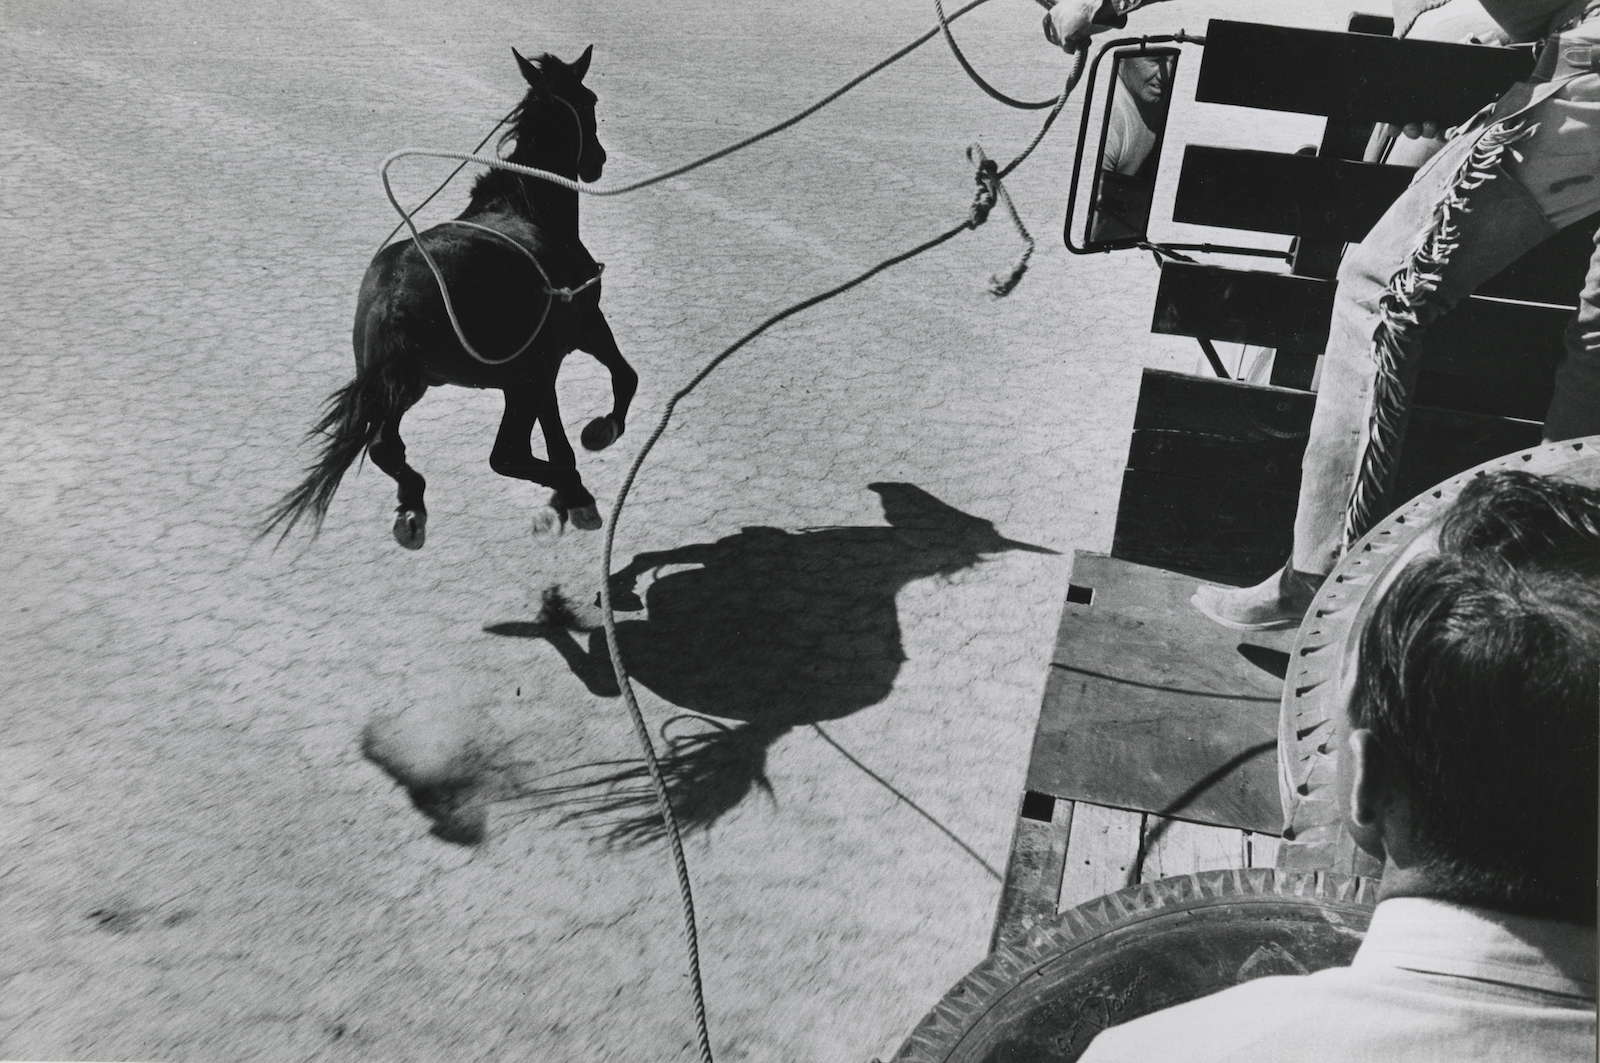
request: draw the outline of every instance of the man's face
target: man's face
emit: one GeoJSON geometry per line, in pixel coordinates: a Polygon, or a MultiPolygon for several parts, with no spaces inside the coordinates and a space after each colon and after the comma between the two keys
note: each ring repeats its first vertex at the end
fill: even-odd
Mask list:
{"type": "Polygon", "coordinates": [[[1170,71],[1171,57],[1139,57],[1122,60],[1118,65],[1118,76],[1121,83],[1136,99],[1145,104],[1158,103],[1166,98],[1170,86],[1171,76],[1170,71]]]}

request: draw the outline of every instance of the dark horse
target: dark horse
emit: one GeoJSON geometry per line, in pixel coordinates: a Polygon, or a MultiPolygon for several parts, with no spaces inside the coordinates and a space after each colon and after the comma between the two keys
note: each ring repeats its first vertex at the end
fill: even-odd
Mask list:
{"type": "MultiPolygon", "coordinates": [[[[602,525],[596,502],[582,482],[557,407],[556,381],[561,362],[573,350],[584,350],[609,369],[613,388],[613,411],[587,425],[581,439],[590,451],[607,447],[621,435],[637,382],[600,310],[599,266],[578,238],[578,193],[543,179],[493,168],[476,180],[467,210],[454,221],[427,230],[421,238],[448,288],[448,309],[439,280],[413,240],[401,241],[379,250],[362,281],[354,325],[355,379],[332,395],[312,434],[327,437],[320,458],[270,515],[262,534],[282,524],[284,536],[308,513],[319,529],[341,477],[363,452],[399,484],[395,541],[414,550],[425,540],[424,477],[407,463],[400,427],[403,416],[433,384],[501,389],[505,408],[489,463],[494,472],[554,488],[547,507],[534,516],[534,535],[559,533],[567,522],[589,531],[602,525]],[[530,439],[535,422],[542,428],[548,460],[533,457],[530,439]],[[451,308],[467,343],[465,347],[449,317],[451,308]]],[[[593,47],[570,65],[546,53],[531,61],[512,50],[529,88],[500,144],[516,143],[507,161],[591,183],[599,178],[607,156],[596,135],[595,94],[583,85],[593,47]]]]}

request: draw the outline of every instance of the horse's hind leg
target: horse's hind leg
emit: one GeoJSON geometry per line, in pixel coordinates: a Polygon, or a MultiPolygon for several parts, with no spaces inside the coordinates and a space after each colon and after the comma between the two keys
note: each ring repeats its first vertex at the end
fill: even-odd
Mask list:
{"type": "Polygon", "coordinates": [[[576,467],[576,457],[565,437],[555,400],[554,377],[553,372],[536,383],[504,388],[505,408],[490,460],[491,468],[500,475],[532,481],[555,489],[548,506],[535,513],[532,526],[535,537],[559,534],[569,517],[577,527],[591,529],[599,525],[593,497],[584,487],[576,467]],[[536,421],[543,424],[549,461],[534,458],[531,448],[531,433],[536,421]]]}
{"type": "Polygon", "coordinates": [[[580,439],[586,449],[596,451],[606,448],[617,440],[625,429],[626,417],[638,384],[638,375],[622,355],[606,320],[597,308],[580,348],[605,366],[611,374],[613,391],[613,409],[609,415],[593,419],[582,431],[580,439]]]}
{"type": "Polygon", "coordinates": [[[398,483],[398,507],[393,532],[396,542],[407,549],[418,550],[424,545],[427,516],[424,502],[425,478],[405,461],[406,447],[400,433],[401,422],[405,412],[421,397],[423,389],[414,396],[409,396],[394,415],[383,422],[376,440],[367,451],[373,463],[398,483]]]}

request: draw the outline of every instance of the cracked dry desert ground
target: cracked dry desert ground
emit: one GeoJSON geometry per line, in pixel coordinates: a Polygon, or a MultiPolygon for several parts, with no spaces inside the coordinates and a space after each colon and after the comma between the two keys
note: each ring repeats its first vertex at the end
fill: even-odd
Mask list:
{"type": "MultiPolygon", "coordinates": [[[[599,586],[599,535],[535,547],[526,525],[543,492],[488,470],[498,395],[437,388],[406,421],[410,456],[431,482],[429,544],[408,554],[388,535],[394,485],[370,466],[346,479],[321,538],[257,545],[253,528],[311,456],[300,440],[326,394],[349,379],[353,291],[392,217],[374,170],[397,147],[469,148],[522,91],[510,47],[573,58],[591,42],[610,184],[658,172],[790,115],[934,24],[932,5],[355,1],[239,4],[7,1],[0,10],[0,226],[8,262],[0,297],[0,492],[8,518],[0,611],[0,1057],[65,1060],[673,1060],[693,1057],[678,897],[664,845],[608,844],[612,822],[521,798],[495,804],[483,845],[446,844],[358,747],[367,721],[409,709],[482,721],[530,788],[637,756],[620,700],[584,677],[585,646],[530,635],[546,587],[586,602],[599,586]]],[[[615,562],[666,554],[638,583],[653,612],[629,615],[668,657],[701,625],[727,634],[717,651],[675,660],[641,695],[653,729],[691,708],[727,711],[721,729],[673,723],[667,733],[724,736],[735,751],[689,842],[714,1042],[722,1060],[864,1060],[891,1052],[915,1020],[984,953],[1072,550],[1107,548],[1141,365],[1192,370],[1194,346],[1147,333],[1156,271],[1139,255],[1072,258],[1059,237],[1078,103],[1008,186],[1040,242],[1028,275],[1006,300],[984,289],[1020,252],[1004,216],[777,327],[734,357],[686,401],[645,467],[618,530],[615,562]],[[917,522],[965,531],[932,544],[917,522]]],[[[967,212],[970,141],[1005,160],[1031,138],[1040,115],[1001,109],[970,84],[937,39],[811,120],[734,158],[633,196],[583,202],[585,241],[608,266],[603,306],[642,382],[628,436],[580,466],[606,509],[667,398],[718,350],[768,315],[945,230],[967,212]]],[[[1024,0],[996,0],[955,24],[980,70],[1018,95],[1050,97],[1067,71],[1024,0]]],[[[1320,2],[1178,0],[1141,14],[1149,33],[1228,16],[1331,27],[1320,2]]],[[[573,430],[609,402],[602,370],[574,354],[560,387],[573,430]]],[[[417,160],[398,169],[401,195],[420,199],[448,166],[417,160]]],[[[1184,119],[1214,143],[1245,135],[1227,115],[1184,119]]],[[[423,219],[461,209],[460,182],[423,219]]],[[[1316,137],[1286,126],[1284,149],[1316,137]]]]}

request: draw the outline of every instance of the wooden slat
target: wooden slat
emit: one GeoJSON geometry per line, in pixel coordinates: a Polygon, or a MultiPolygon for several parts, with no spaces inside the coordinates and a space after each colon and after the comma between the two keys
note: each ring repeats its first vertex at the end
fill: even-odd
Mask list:
{"type": "Polygon", "coordinates": [[[1356,12],[1351,14],[1347,26],[1348,32],[1370,34],[1385,37],[1392,36],[1395,27],[1394,19],[1390,16],[1356,12]]]}
{"type": "MultiPolygon", "coordinates": [[[[1553,389],[1554,370],[1563,355],[1562,334],[1571,314],[1566,310],[1473,297],[1434,324],[1425,336],[1424,375],[1417,395],[1417,403],[1466,412],[1541,420],[1553,389]]],[[[1265,272],[1174,263],[1163,267],[1152,323],[1152,332],[1318,352],[1326,343],[1334,282],[1265,272]]],[[[1573,272],[1585,264],[1568,262],[1573,272]]]]}
{"type": "Polygon", "coordinates": [[[1402,124],[1428,114],[1444,125],[1458,125],[1532,71],[1532,56],[1525,50],[1462,45],[1216,20],[1210,21],[1206,33],[1207,40],[1196,90],[1197,101],[1335,117],[1356,121],[1402,124]]]}
{"type": "MultiPolygon", "coordinates": [[[[1129,469],[1125,474],[1113,542],[1112,555],[1126,560],[1240,585],[1259,581],[1276,570],[1290,553],[1297,492],[1258,489],[1232,483],[1129,469]]],[[[1393,502],[1402,502],[1450,476],[1502,454],[1537,445],[1542,431],[1539,423],[1419,407],[1414,412],[1403,449],[1393,502]]]]}
{"type": "MultiPolygon", "coordinates": [[[[1329,279],[1336,277],[1346,243],[1339,237],[1302,236],[1295,241],[1290,259],[1290,271],[1294,276],[1329,279]]],[[[1321,141],[1315,153],[1319,158],[1363,161],[1375,126],[1373,122],[1335,116],[1326,121],[1321,141]]],[[[1290,352],[1289,357],[1275,357],[1270,380],[1272,384],[1310,390],[1315,378],[1316,362],[1296,352],[1290,352]]],[[[1378,22],[1389,22],[1392,31],[1392,20],[1376,20],[1353,13],[1347,26],[1352,33],[1375,32],[1378,22]]]]}
{"type": "Polygon", "coordinates": [[[1189,145],[1185,149],[1173,207],[1174,222],[1301,236],[1312,239],[1359,242],[1410,183],[1412,172],[1409,168],[1295,154],[1189,145]]]}
{"type": "Polygon", "coordinates": [[[1219,484],[1206,480],[1129,470],[1124,476],[1112,546],[1112,555],[1141,564],[1168,569],[1201,578],[1240,585],[1256,583],[1280,568],[1292,549],[1292,530],[1298,492],[1260,490],[1241,485],[1219,484]]]}
{"type": "Polygon", "coordinates": [[[1291,548],[1301,462],[1315,401],[1313,394],[1286,389],[1146,369],[1143,378],[1114,532],[1112,556],[1223,582],[1252,583],[1276,571],[1291,548]]]}
{"type": "Polygon", "coordinates": [[[1074,802],[1030,792],[1024,796],[1023,809],[1017,820],[989,950],[1055,915],[1058,907],[1069,836],[1074,816],[1074,802]],[[1049,808],[1049,818],[1030,813],[1029,804],[1042,803],[1049,808]]]}
{"type": "Polygon", "coordinates": [[[1132,435],[1127,463],[1127,470],[1201,479],[1212,483],[1242,486],[1260,490],[1292,494],[1298,492],[1301,474],[1301,462],[1306,443],[1305,437],[1252,441],[1189,433],[1141,430],[1132,435]]]}
{"type": "Polygon", "coordinates": [[[1094,588],[1093,604],[1066,603],[1026,779],[1028,790],[1114,807],[1137,809],[1217,825],[1271,831],[1280,826],[1281,814],[1274,763],[1281,672],[1272,669],[1273,654],[1286,655],[1293,631],[1251,633],[1247,639],[1212,624],[1188,605],[1197,582],[1179,575],[1131,565],[1097,554],[1079,552],[1075,557],[1072,583],[1094,588]]]}
{"type": "Polygon", "coordinates": [[[1059,903],[1063,910],[1130,885],[1129,877],[1138,857],[1143,817],[1141,813],[1079,802],[1075,809],[1059,903]]]}
{"type": "Polygon", "coordinates": [[[1281,842],[1281,836],[1274,834],[1246,832],[1244,840],[1247,854],[1247,867],[1276,867],[1281,842]]]}
{"type": "MultiPolygon", "coordinates": [[[[1298,487],[1298,469],[1316,397],[1293,390],[1146,370],[1118,510],[1112,554],[1120,559],[1240,585],[1260,580],[1278,568],[1290,551],[1298,487]]],[[[1427,407],[1424,401],[1452,382],[1430,370],[1419,383],[1419,401],[1401,458],[1395,501],[1401,501],[1477,463],[1539,442],[1538,422],[1427,407]]],[[[1553,353],[1543,345],[1522,360],[1504,359],[1501,379],[1480,386],[1472,393],[1516,400],[1531,410],[1547,402],[1553,353]]],[[[1471,368],[1473,356],[1462,347],[1447,368],[1471,368]]],[[[1485,303],[1497,315],[1507,308],[1485,303]]]]}
{"type": "Polygon", "coordinates": [[[1145,818],[1143,854],[1139,878],[1143,882],[1206,870],[1246,867],[1245,831],[1191,823],[1152,815],[1145,818]]]}
{"type": "Polygon", "coordinates": [[[1298,488],[1299,467],[1314,405],[1314,395],[1291,390],[1149,370],[1143,379],[1117,517],[1112,556],[1224,582],[1251,583],[1275,571],[1288,551],[1298,488]],[[1265,484],[1257,480],[1269,467],[1273,474],[1265,484]]]}
{"type": "Polygon", "coordinates": [[[1139,430],[1189,431],[1194,433],[1264,441],[1307,437],[1315,398],[1303,392],[1147,368],[1143,373],[1133,428],[1139,430]]]}
{"type": "Polygon", "coordinates": [[[1250,344],[1294,352],[1320,353],[1326,345],[1332,308],[1334,281],[1258,270],[1238,270],[1192,263],[1168,262],[1162,266],[1151,327],[1153,333],[1201,337],[1219,341],[1250,344]]]}

